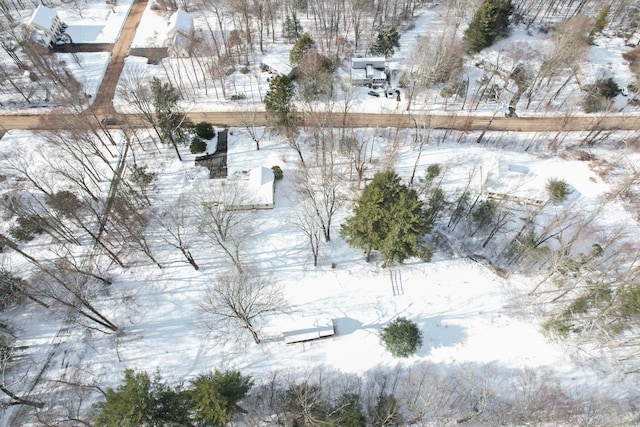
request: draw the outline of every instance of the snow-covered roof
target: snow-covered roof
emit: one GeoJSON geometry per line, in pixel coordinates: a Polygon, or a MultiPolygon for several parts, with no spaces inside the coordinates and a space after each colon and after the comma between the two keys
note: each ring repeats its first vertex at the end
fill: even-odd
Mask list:
{"type": "Polygon", "coordinates": [[[282,56],[267,55],[262,58],[261,63],[267,67],[271,70],[285,76],[289,77],[292,73],[293,69],[292,65],[283,60],[282,56]]]}
{"type": "Polygon", "coordinates": [[[321,317],[298,317],[291,323],[296,329],[283,332],[284,340],[287,344],[307,341],[335,335],[335,326],[332,319],[325,316],[321,317]]]}
{"type": "Polygon", "coordinates": [[[233,209],[268,209],[273,208],[274,200],[274,183],[275,179],[273,171],[266,167],[256,167],[249,170],[236,171],[230,181],[236,185],[241,197],[233,200],[233,205],[227,207],[233,209]]]}
{"type": "Polygon", "coordinates": [[[57,12],[54,10],[40,4],[36,9],[31,17],[27,26],[36,26],[44,28],[51,29],[54,25],[54,23],[57,18],[57,12]]]}
{"type": "Polygon", "coordinates": [[[174,32],[186,34],[191,34],[193,27],[193,19],[192,15],[188,13],[181,9],[179,9],[170,17],[168,29],[168,35],[174,32]]]}
{"type": "Polygon", "coordinates": [[[386,64],[387,60],[383,57],[367,57],[363,58],[352,58],[352,69],[363,69],[370,65],[377,68],[384,68],[386,64]]]}
{"type": "Polygon", "coordinates": [[[252,204],[266,204],[273,205],[273,196],[274,174],[272,170],[266,167],[257,167],[249,170],[249,178],[248,182],[251,195],[251,200],[252,204]]]}

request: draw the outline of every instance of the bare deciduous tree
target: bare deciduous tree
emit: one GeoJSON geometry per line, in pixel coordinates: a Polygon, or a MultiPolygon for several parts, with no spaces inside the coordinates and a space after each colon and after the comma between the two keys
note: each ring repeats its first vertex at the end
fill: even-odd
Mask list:
{"type": "Polygon", "coordinates": [[[212,286],[205,291],[198,308],[205,314],[204,325],[214,336],[231,340],[238,340],[237,334],[245,330],[249,331],[255,343],[259,344],[261,340],[259,332],[259,320],[265,315],[284,312],[287,308],[287,303],[283,296],[282,289],[273,278],[260,275],[250,271],[241,272],[235,271],[229,271],[218,276],[212,286]]]}
{"type": "Polygon", "coordinates": [[[296,217],[294,220],[294,224],[304,235],[306,241],[311,252],[313,261],[313,266],[317,267],[320,249],[321,227],[312,203],[307,200],[302,200],[298,202],[296,209],[296,217]]]}
{"type": "Polygon", "coordinates": [[[247,199],[243,188],[237,183],[232,181],[226,182],[213,182],[205,187],[199,188],[197,197],[200,204],[199,215],[199,230],[210,238],[229,258],[240,275],[243,270],[243,264],[241,258],[241,251],[253,230],[252,222],[243,208],[247,199]]]}
{"type": "Polygon", "coordinates": [[[337,161],[335,136],[332,129],[327,129],[323,127],[316,127],[314,131],[314,138],[316,146],[316,154],[313,164],[303,164],[297,180],[298,190],[303,197],[308,199],[320,223],[325,241],[329,242],[331,238],[331,230],[333,217],[341,206],[341,199],[340,188],[344,178],[341,167],[337,161]]]}
{"type": "Polygon", "coordinates": [[[340,152],[349,159],[350,165],[349,177],[352,177],[353,170],[355,170],[357,177],[356,189],[360,189],[365,173],[368,169],[367,152],[369,148],[369,144],[374,144],[367,135],[358,135],[353,129],[350,135],[343,135],[340,141],[340,152]]]}
{"type": "Polygon", "coordinates": [[[256,145],[256,150],[260,151],[260,142],[264,137],[266,132],[266,128],[262,127],[256,126],[256,120],[258,116],[258,112],[254,109],[250,110],[251,111],[246,111],[242,123],[245,129],[249,135],[256,145]]]}
{"type": "Polygon", "coordinates": [[[554,34],[553,41],[554,42],[552,50],[543,62],[537,74],[533,79],[527,92],[528,100],[526,108],[528,108],[535,93],[546,83],[546,88],[550,87],[549,83],[560,75],[563,71],[568,70],[569,72],[565,82],[560,86],[560,90],[565,87],[570,79],[575,77],[579,69],[579,65],[588,52],[589,44],[586,30],[588,26],[586,17],[582,15],[578,15],[570,19],[560,25],[554,34]]]}
{"type": "Polygon", "coordinates": [[[8,247],[20,254],[38,270],[34,278],[30,282],[22,281],[28,289],[28,293],[33,295],[40,300],[50,300],[71,313],[90,320],[96,324],[111,331],[118,331],[118,326],[107,318],[94,304],[93,300],[98,292],[103,289],[104,284],[100,285],[90,279],[90,277],[76,271],[61,271],[57,267],[48,265],[22,250],[14,241],[4,235],[0,234],[0,245],[8,247]]]}
{"type": "Polygon", "coordinates": [[[195,270],[199,270],[199,266],[195,260],[190,249],[190,241],[193,233],[190,233],[190,225],[189,221],[191,218],[190,211],[191,203],[183,198],[179,198],[175,203],[167,209],[157,214],[154,220],[162,230],[161,237],[164,242],[180,251],[186,260],[195,270]]]}

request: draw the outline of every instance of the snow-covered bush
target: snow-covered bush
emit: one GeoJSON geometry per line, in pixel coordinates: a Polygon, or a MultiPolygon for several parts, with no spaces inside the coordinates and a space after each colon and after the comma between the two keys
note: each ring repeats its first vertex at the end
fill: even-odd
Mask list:
{"type": "Polygon", "coordinates": [[[207,146],[206,142],[201,138],[198,136],[194,136],[194,137],[190,145],[190,151],[192,154],[196,154],[204,152],[206,150],[207,146]]]}

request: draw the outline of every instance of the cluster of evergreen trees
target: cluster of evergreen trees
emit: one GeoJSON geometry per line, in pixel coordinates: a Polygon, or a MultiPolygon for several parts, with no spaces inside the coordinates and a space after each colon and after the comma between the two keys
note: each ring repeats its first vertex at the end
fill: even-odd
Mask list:
{"type": "Polygon", "coordinates": [[[186,387],[180,386],[172,388],[163,382],[158,372],[153,378],[146,372],[137,373],[129,369],[125,371],[123,383],[116,388],[107,390],[105,401],[97,405],[96,427],[148,426],[190,426],[194,425],[211,426],[224,426],[229,422],[233,414],[242,410],[237,402],[245,396],[253,384],[250,377],[241,375],[238,371],[215,372],[207,374],[201,374],[186,387]]]}
{"type": "Polygon", "coordinates": [[[513,9],[511,0],[484,0],[482,4],[475,14],[464,34],[464,42],[468,53],[476,53],[493,44],[497,37],[507,34],[509,19],[513,9]]]}
{"type": "Polygon", "coordinates": [[[234,371],[201,375],[185,387],[168,387],[157,373],[153,378],[144,372],[126,371],[123,383],[116,390],[107,390],[105,402],[99,405],[94,425],[98,427],[130,427],[168,426],[177,427],[241,425],[251,426],[350,427],[415,425],[452,425],[464,423],[478,425],[622,425],[627,416],[637,412],[631,401],[622,403],[592,390],[576,391],[570,395],[563,390],[558,379],[545,369],[510,369],[493,364],[453,364],[445,366],[422,362],[408,367],[380,368],[357,375],[325,367],[302,371],[274,371],[260,384],[254,385],[249,377],[234,371]]]}

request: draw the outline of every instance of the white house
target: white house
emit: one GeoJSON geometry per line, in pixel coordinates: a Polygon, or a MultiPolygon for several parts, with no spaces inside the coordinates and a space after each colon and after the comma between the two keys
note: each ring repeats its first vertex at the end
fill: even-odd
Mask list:
{"type": "Polygon", "coordinates": [[[27,37],[31,40],[47,47],[52,47],[62,36],[67,26],[59,18],[56,11],[42,5],[39,5],[32,15],[26,26],[27,37]]]}
{"type": "Polygon", "coordinates": [[[372,57],[368,58],[352,58],[351,71],[351,79],[352,85],[363,86],[383,86],[388,80],[389,74],[389,70],[386,59],[383,57],[372,57]]]}
{"type": "Polygon", "coordinates": [[[170,18],[167,33],[167,44],[170,56],[174,56],[185,57],[190,55],[191,45],[194,35],[194,25],[192,15],[179,8],[170,18]]]}
{"type": "Polygon", "coordinates": [[[272,209],[274,205],[275,177],[273,171],[266,167],[257,167],[247,171],[241,171],[235,174],[233,181],[238,187],[237,191],[243,196],[237,199],[232,206],[225,206],[226,209],[242,210],[265,209],[272,209]]]}

